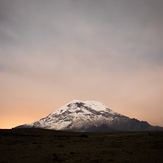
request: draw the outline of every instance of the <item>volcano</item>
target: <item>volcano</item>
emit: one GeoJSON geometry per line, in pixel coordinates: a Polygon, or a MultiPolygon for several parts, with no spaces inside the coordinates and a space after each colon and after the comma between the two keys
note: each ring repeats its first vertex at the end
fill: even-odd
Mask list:
{"type": "Polygon", "coordinates": [[[160,127],[150,125],[148,122],[144,121],[140,121],[134,118],[128,118],[130,117],[115,112],[101,103],[97,101],[89,101],[73,100],[55,111],[51,113],[47,116],[31,124],[26,124],[16,127],[17,128],[40,128],[56,130],[72,131],[83,132],[98,132],[119,131],[139,131],[158,130],[162,130],[162,128],[160,127]]]}

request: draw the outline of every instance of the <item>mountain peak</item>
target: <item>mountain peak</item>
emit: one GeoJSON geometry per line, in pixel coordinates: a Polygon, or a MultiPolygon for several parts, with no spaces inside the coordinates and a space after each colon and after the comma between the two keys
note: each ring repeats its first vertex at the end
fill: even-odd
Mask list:
{"type": "Polygon", "coordinates": [[[90,107],[95,110],[98,111],[100,111],[105,110],[106,112],[107,107],[103,104],[100,102],[93,100],[85,100],[87,101],[79,100],[72,100],[72,101],[63,106],[64,107],[68,107],[72,105],[76,105],[76,107],[82,107],[86,106],[90,107]]]}
{"type": "Polygon", "coordinates": [[[80,112],[86,113],[87,112],[109,112],[111,114],[117,114],[110,109],[100,102],[93,100],[85,100],[87,101],[79,100],[73,100],[71,101],[58,109],[56,109],[58,110],[51,113],[52,114],[60,114],[68,111],[68,112],[72,114],[74,112],[78,112],[80,115],[80,112]]]}
{"type": "Polygon", "coordinates": [[[153,128],[147,123],[145,123],[136,119],[133,119],[123,115],[114,112],[110,109],[100,102],[92,100],[85,100],[87,101],[79,100],[72,100],[72,101],[66,104],[50,114],[44,118],[41,119],[29,125],[25,125],[25,127],[45,128],[48,129],[60,130],[83,131],[115,131],[138,131],[147,130],[153,128]]]}

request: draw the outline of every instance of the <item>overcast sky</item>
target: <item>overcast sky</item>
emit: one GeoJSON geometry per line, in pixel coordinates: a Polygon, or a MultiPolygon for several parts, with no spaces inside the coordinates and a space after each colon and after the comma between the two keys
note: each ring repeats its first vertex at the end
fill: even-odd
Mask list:
{"type": "Polygon", "coordinates": [[[11,127],[19,124],[32,122],[48,114],[72,99],[91,100],[95,100],[100,101],[117,112],[142,120],[146,120],[155,125],[163,125],[163,20],[163,0],[0,0],[0,128],[11,127]]]}

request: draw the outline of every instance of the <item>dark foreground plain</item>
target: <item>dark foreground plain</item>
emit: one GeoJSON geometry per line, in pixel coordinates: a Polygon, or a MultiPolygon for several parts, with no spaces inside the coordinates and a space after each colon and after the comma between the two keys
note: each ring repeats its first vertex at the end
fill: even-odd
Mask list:
{"type": "Polygon", "coordinates": [[[83,133],[63,132],[47,130],[39,129],[14,129],[12,130],[0,130],[0,163],[56,163],[60,162],[71,163],[114,163],[112,162],[121,163],[163,163],[163,132],[133,132],[105,133],[83,133]]]}

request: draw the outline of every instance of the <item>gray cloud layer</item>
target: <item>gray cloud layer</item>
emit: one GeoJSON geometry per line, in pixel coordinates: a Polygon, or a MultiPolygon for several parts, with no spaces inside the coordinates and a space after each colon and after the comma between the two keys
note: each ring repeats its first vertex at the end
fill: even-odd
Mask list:
{"type": "Polygon", "coordinates": [[[59,81],[65,79],[69,76],[77,75],[78,72],[88,72],[93,73],[97,71],[109,73],[107,72],[123,71],[134,71],[145,66],[153,67],[154,66],[162,65],[163,59],[163,9],[162,11],[163,4],[162,0],[119,0],[115,1],[111,0],[101,0],[103,1],[91,0],[78,1],[70,0],[54,0],[56,1],[49,0],[45,1],[41,0],[0,0],[0,55],[1,59],[0,64],[0,71],[9,71],[17,73],[38,76],[41,74],[46,77],[54,75],[62,77],[59,81]],[[58,71],[60,71],[60,75],[58,75],[58,71]]]}

